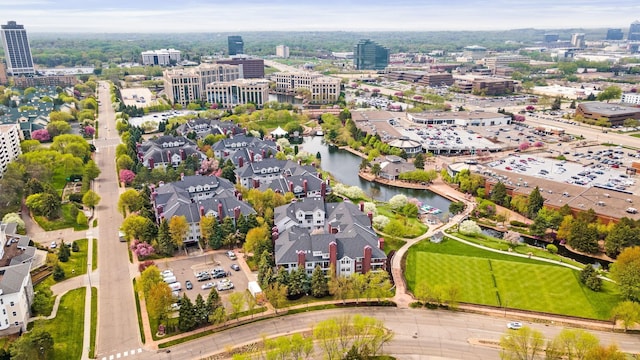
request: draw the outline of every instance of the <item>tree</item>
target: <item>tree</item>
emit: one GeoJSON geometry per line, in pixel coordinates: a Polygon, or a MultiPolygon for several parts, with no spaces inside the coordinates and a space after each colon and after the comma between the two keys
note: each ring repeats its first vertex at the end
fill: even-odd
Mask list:
{"type": "Polygon", "coordinates": [[[130,170],[126,169],[121,169],[119,173],[119,177],[120,181],[124,183],[126,185],[130,185],[134,180],[136,176],[134,172],[130,170]]]}
{"type": "Polygon", "coordinates": [[[245,302],[245,297],[243,293],[241,292],[235,292],[231,294],[230,294],[228,299],[232,309],[232,317],[236,318],[239,322],[239,315],[243,308],[244,308],[245,302]]]}
{"type": "Polygon", "coordinates": [[[596,227],[584,222],[577,218],[572,224],[567,239],[568,245],[579,251],[590,253],[596,253],[599,251],[598,240],[598,233],[596,227]]]}
{"type": "Polygon", "coordinates": [[[285,303],[287,295],[287,288],[285,285],[275,282],[270,284],[265,290],[265,295],[269,301],[273,306],[277,314],[279,308],[285,303]]]}
{"type": "Polygon", "coordinates": [[[501,351],[500,354],[500,358],[506,360],[532,360],[537,358],[539,354],[544,351],[544,337],[542,333],[525,326],[518,330],[509,330],[507,334],[503,335],[500,340],[501,351]]]}
{"type": "Polygon", "coordinates": [[[415,157],[413,162],[414,166],[418,169],[424,169],[424,156],[422,153],[418,153],[415,157]]]}
{"type": "Polygon", "coordinates": [[[88,190],[83,196],[82,199],[82,203],[86,206],[92,209],[94,209],[96,205],[97,206],[101,199],[101,198],[97,193],[92,190],[88,190]]]}
{"type": "Polygon", "coordinates": [[[253,313],[257,305],[257,299],[253,296],[249,290],[248,290],[244,292],[245,297],[245,301],[248,310],[251,315],[252,319],[253,317],[253,313]]]}
{"type": "Polygon", "coordinates": [[[55,281],[59,281],[64,280],[66,275],[64,271],[61,266],[57,264],[58,265],[55,265],[53,272],[53,278],[55,281]]]}
{"type": "Polygon", "coordinates": [[[382,169],[379,163],[374,163],[371,169],[371,173],[376,177],[380,174],[382,169]]]}
{"type": "Polygon", "coordinates": [[[85,164],[84,169],[84,175],[87,177],[88,181],[92,181],[97,178],[100,174],[101,172],[95,161],[91,159],[85,164]]]}
{"type": "Polygon", "coordinates": [[[47,132],[50,134],[51,138],[54,138],[62,134],[67,134],[71,132],[71,127],[67,122],[61,121],[51,121],[53,122],[49,122],[46,128],[47,132]]]}
{"type": "Polygon", "coordinates": [[[27,207],[36,215],[41,215],[46,217],[49,219],[54,218],[58,213],[61,205],[60,200],[57,196],[50,193],[38,193],[36,194],[30,195],[26,198],[25,203],[27,207]]]}
{"type": "Polygon", "coordinates": [[[175,250],[175,246],[172,240],[169,228],[169,225],[166,219],[162,219],[159,225],[158,229],[157,244],[157,249],[158,253],[166,255],[172,255],[175,250]]]}
{"type": "Polygon", "coordinates": [[[317,298],[321,298],[327,295],[329,290],[328,287],[327,279],[324,273],[319,265],[317,265],[314,270],[312,274],[311,281],[311,295],[317,298]]]}
{"type": "Polygon", "coordinates": [[[551,106],[551,110],[560,110],[561,108],[561,97],[556,97],[554,101],[551,106]]]}
{"type": "Polygon", "coordinates": [[[197,322],[195,310],[193,304],[188,296],[184,294],[179,303],[180,307],[179,312],[178,324],[178,328],[182,331],[188,331],[192,329],[196,326],[197,322]]]}
{"type": "Polygon", "coordinates": [[[58,257],[59,261],[64,262],[68,262],[71,254],[70,253],[70,249],[68,245],[63,241],[61,241],[58,250],[58,257]]]}
{"type": "Polygon", "coordinates": [[[640,244],[640,232],[638,228],[633,228],[625,222],[616,223],[611,231],[610,231],[605,239],[605,250],[608,256],[615,258],[625,248],[631,245],[635,245],[640,244]]]}
{"type": "Polygon", "coordinates": [[[347,277],[337,275],[333,275],[329,282],[328,281],[329,291],[334,297],[336,299],[342,300],[343,304],[344,304],[347,297],[351,291],[351,283],[347,277]]]}
{"type": "Polygon", "coordinates": [[[252,255],[260,254],[260,249],[263,249],[270,246],[271,238],[271,234],[265,222],[262,226],[253,228],[248,231],[245,238],[245,242],[243,246],[243,249],[246,254],[254,254],[252,255]]]}
{"type": "Polygon", "coordinates": [[[563,329],[547,346],[547,351],[557,356],[562,356],[567,359],[579,359],[583,360],[590,359],[587,355],[590,352],[599,347],[599,339],[594,335],[586,331],[582,330],[563,329]]]}
{"type": "Polygon", "coordinates": [[[305,268],[300,266],[298,269],[294,270],[290,273],[288,284],[288,296],[292,298],[297,298],[302,296],[307,293],[309,288],[308,281],[305,268]]]}
{"type": "Polygon", "coordinates": [[[169,233],[171,237],[173,244],[177,247],[181,247],[186,236],[189,230],[189,224],[187,221],[185,216],[173,216],[169,222],[169,233]]]}
{"type": "Polygon", "coordinates": [[[543,207],[544,203],[544,199],[541,194],[539,188],[536,186],[529,195],[527,205],[527,216],[531,219],[535,218],[539,210],[543,207]]]}
{"type": "Polygon", "coordinates": [[[491,193],[490,200],[497,204],[502,205],[504,204],[504,201],[507,196],[506,188],[504,184],[500,181],[492,188],[491,193]]]}
{"type": "Polygon", "coordinates": [[[11,359],[22,360],[44,359],[53,358],[54,344],[54,340],[51,334],[41,329],[36,328],[31,332],[20,337],[10,345],[11,359]]]}
{"type": "Polygon", "coordinates": [[[481,229],[474,220],[466,220],[461,223],[460,222],[459,228],[458,230],[461,234],[466,235],[474,236],[481,233],[481,229]]]}
{"type": "Polygon", "coordinates": [[[639,303],[627,300],[619,303],[612,311],[612,315],[615,319],[619,319],[624,327],[626,333],[629,327],[631,327],[640,322],[640,305],[639,303]]]}
{"type": "Polygon", "coordinates": [[[1,222],[5,224],[14,223],[16,224],[17,230],[18,232],[22,232],[26,230],[24,219],[23,221],[18,213],[6,213],[3,218],[1,222]]]}
{"type": "Polygon", "coordinates": [[[137,239],[145,241],[151,241],[152,239],[148,237],[151,234],[148,234],[147,229],[154,224],[148,218],[135,214],[131,214],[125,218],[122,224],[122,230],[125,234],[128,239],[137,239]]]}
{"type": "Polygon", "coordinates": [[[616,86],[609,86],[605,88],[604,88],[596,97],[598,101],[606,101],[607,103],[611,100],[620,98],[622,94],[622,91],[620,87],[616,86]]]}
{"type": "Polygon", "coordinates": [[[611,275],[618,284],[622,294],[626,299],[633,300],[640,300],[640,246],[635,246],[624,249],[619,255],[616,262],[611,265],[611,275]]]}
{"type": "Polygon", "coordinates": [[[166,319],[171,305],[174,301],[173,298],[172,291],[168,284],[161,280],[151,285],[145,298],[146,307],[150,317],[155,318],[160,322],[166,319]]]}
{"type": "Polygon", "coordinates": [[[557,232],[556,237],[561,240],[566,240],[569,236],[571,232],[571,230],[572,224],[574,220],[572,215],[565,215],[562,220],[560,224],[557,232]]]}
{"type": "Polygon", "coordinates": [[[120,195],[118,202],[118,207],[122,215],[125,216],[131,212],[135,212],[141,210],[144,206],[144,200],[140,193],[133,189],[128,189],[120,195]]]}
{"type": "Polygon", "coordinates": [[[141,274],[139,281],[137,281],[137,290],[142,292],[145,298],[147,297],[150,292],[150,289],[156,284],[162,282],[162,277],[158,268],[154,265],[155,266],[150,266],[145,269],[141,274]]]}
{"type": "Polygon", "coordinates": [[[449,207],[449,212],[454,215],[464,211],[465,206],[464,202],[460,201],[455,201],[457,202],[451,202],[450,206],[449,207]]]}
{"type": "Polygon", "coordinates": [[[406,195],[400,194],[393,196],[388,202],[389,206],[395,211],[398,211],[407,204],[408,199],[406,195]]]}

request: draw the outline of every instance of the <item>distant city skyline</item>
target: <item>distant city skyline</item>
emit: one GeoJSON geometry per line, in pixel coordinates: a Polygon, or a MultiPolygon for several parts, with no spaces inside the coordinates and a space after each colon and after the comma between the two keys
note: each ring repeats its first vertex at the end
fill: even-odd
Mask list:
{"type": "Polygon", "coordinates": [[[530,28],[545,29],[586,28],[622,28],[625,34],[631,22],[640,19],[640,3],[636,0],[616,0],[608,2],[590,0],[540,1],[500,0],[485,2],[475,0],[451,0],[446,2],[406,0],[387,1],[375,0],[328,1],[320,2],[305,0],[294,2],[279,0],[266,1],[252,0],[213,3],[205,0],[192,0],[177,2],[141,0],[135,1],[112,0],[108,1],[80,0],[55,1],[51,0],[0,0],[0,23],[15,21],[24,25],[29,32],[75,32],[118,33],[131,32],[146,33],[181,32],[301,31],[377,31],[500,30],[530,28]]]}

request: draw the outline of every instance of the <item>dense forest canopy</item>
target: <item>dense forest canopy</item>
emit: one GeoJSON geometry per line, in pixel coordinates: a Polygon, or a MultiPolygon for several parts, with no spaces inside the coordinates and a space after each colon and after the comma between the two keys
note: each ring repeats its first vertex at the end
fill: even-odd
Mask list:
{"type": "MultiPolygon", "coordinates": [[[[428,52],[433,50],[458,51],[469,45],[481,45],[493,50],[514,50],[540,42],[545,33],[558,33],[561,40],[569,40],[573,32],[585,32],[587,40],[605,39],[606,29],[565,29],[561,30],[525,29],[504,31],[447,31],[425,32],[252,32],[233,33],[243,37],[245,53],[260,56],[274,55],[276,46],[282,44],[289,45],[291,56],[321,56],[334,52],[352,51],[354,46],[360,39],[369,38],[388,48],[393,52],[428,52]]],[[[172,33],[168,34],[87,33],[83,34],[63,33],[29,33],[34,62],[42,67],[69,66],[102,66],[106,63],[130,62],[140,61],[140,51],[164,48],[174,48],[182,51],[183,58],[197,60],[200,56],[226,54],[227,50],[227,36],[232,33],[172,33]]]]}

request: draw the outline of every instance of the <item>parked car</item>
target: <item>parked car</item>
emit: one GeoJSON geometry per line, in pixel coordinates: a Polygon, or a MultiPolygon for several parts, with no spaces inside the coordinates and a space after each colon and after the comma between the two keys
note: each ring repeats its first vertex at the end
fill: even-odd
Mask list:
{"type": "Polygon", "coordinates": [[[238,264],[233,264],[230,266],[232,270],[236,271],[240,271],[240,268],[238,264]]]}
{"type": "Polygon", "coordinates": [[[226,255],[230,258],[228,259],[235,260],[237,259],[236,255],[233,251],[229,250],[231,251],[227,251],[226,255]]]}
{"type": "Polygon", "coordinates": [[[211,280],[211,276],[208,274],[202,274],[196,278],[199,282],[211,280]]]}
{"type": "Polygon", "coordinates": [[[51,249],[53,249],[57,248],[57,243],[54,241],[53,241],[50,246],[51,249]]]}
{"type": "Polygon", "coordinates": [[[507,328],[510,329],[517,330],[522,328],[523,326],[524,325],[520,322],[510,322],[507,324],[507,328]]]}
{"type": "Polygon", "coordinates": [[[213,288],[215,286],[213,282],[209,282],[207,283],[202,285],[201,287],[203,290],[207,290],[213,288]]]}
{"type": "Polygon", "coordinates": [[[218,283],[217,288],[218,291],[223,291],[233,289],[234,287],[233,283],[227,279],[223,279],[225,280],[222,280],[218,283]]]}
{"type": "Polygon", "coordinates": [[[191,281],[189,280],[188,279],[185,283],[187,291],[188,290],[189,290],[193,289],[193,285],[191,281]]]}

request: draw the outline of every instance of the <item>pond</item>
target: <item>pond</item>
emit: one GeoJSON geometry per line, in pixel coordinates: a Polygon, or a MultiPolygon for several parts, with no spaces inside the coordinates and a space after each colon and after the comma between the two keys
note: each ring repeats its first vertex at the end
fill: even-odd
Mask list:
{"type": "Polygon", "coordinates": [[[322,137],[305,137],[303,144],[300,145],[301,150],[314,154],[319,152],[321,156],[321,168],[326,171],[332,174],[337,181],[346,185],[359,187],[371,198],[382,201],[387,201],[397,194],[403,194],[410,198],[416,198],[424,204],[442,210],[441,215],[448,213],[449,206],[451,201],[429,190],[419,189],[410,189],[398,188],[367,181],[360,178],[358,173],[362,158],[349,152],[327,144],[322,137]]]}

